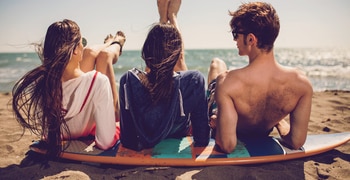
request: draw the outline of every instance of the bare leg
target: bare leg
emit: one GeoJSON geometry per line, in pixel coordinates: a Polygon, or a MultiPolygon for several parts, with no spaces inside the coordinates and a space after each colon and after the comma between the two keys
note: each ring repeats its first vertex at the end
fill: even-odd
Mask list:
{"type": "MultiPolygon", "coordinates": [[[[167,23],[169,20],[171,24],[173,24],[179,31],[179,28],[177,22],[177,14],[179,10],[181,4],[181,0],[157,0],[158,9],[160,17],[160,23],[163,24],[167,23]]],[[[183,71],[188,70],[185,60],[184,51],[181,54],[181,56],[177,62],[174,68],[174,71],[183,71]]],[[[147,67],[146,66],[146,72],[150,70],[147,67]]]]}
{"type": "MultiPolygon", "coordinates": [[[[181,0],[170,0],[170,1],[168,9],[168,18],[171,24],[172,24],[180,31],[177,21],[177,14],[180,8],[181,2],[181,0]]],[[[188,70],[187,66],[185,62],[184,47],[184,42],[182,45],[183,52],[182,50],[181,56],[176,65],[175,66],[174,71],[183,71],[188,70]]]]}
{"type": "Polygon", "coordinates": [[[119,102],[117,86],[116,84],[114,70],[113,66],[117,61],[120,55],[120,50],[122,47],[125,41],[125,36],[122,32],[118,32],[116,36],[113,40],[121,43],[119,44],[113,44],[102,50],[97,57],[96,64],[96,70],[106,75],[109,79],[113,95],[113,97],[115,108],[116,117],[119,122],[119,102]]]}
{"type": "Polygon", "coordinates": [[[157,0],[158,10],[160,17],[160,23],[163,24],[164,24],[168,22],[168,18],[167,14],[168,12],[168,8],[170,0],[157,0]]]}
{"type": "MultiPolygon", "coordinates": [[[[224,61],[218,58],[213,58],[211,62],[208,74],[208,86],[215,78],[216,80],[217,76],[226,71],[227,71],[227,67],[224,61]]],[[[217,110],[213,110],[215,111],[209,112],[213,114],[210,117],[210,121],[209,123],[211,128],[215,129],[216,127],[217,114],[217,110]]],[[[208,104],[209,104],[210,107],[211,105],[215,100],[214,97],[214,95],[212,95],[209,100],[208,104]]]]}
{"type": "Polygon", "coordinates": [[[99,54],[102,50],[106,48],[112,43],[113,39],[112,35],[108,35],[106,39],[104,44],[94,45],[89,46],[85,48],[84,49],[82,61],[80,63],[80,67],[83,72],[87,72],[95,69],[96,59],[99,54]]]}
{"type": "Polygon", "coordinates": [[[224,61],[218,58],[213,58],[211,62],[208,74],[208,84],[213,80],[217,78],[217,76],[226,71],[227,71],[227,67],[224,61]]]}
{"type": "Polygon", "coordinates": [[[181,2],[181,0],[170,0],[170,2],[168,8],[168,12],[167,10],[168,15],[167,16],[171,24],[175,25],[175,27],[177,27],[179,29],[177,21],[177,14],[180,8],[181,2]]]}

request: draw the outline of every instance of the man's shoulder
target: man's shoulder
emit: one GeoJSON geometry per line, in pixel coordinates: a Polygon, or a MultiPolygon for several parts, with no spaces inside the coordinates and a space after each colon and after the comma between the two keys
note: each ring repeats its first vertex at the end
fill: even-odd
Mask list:
{"type": "Polygon", "coordinates": [[[217,77],[217,81],[221,83],[230,83],[239,82],[242,78],[240,77],[245,76],[244,73],[245,75],[245,70],[243,69],[235,69],[233,70],[228,70],[223,73],[222,73],[217,77]]]}
{"type": "Polygon", "coordinates": [[[230,70],[223,73],[218,76],[216,80],[217,85],[217,90],[220,91],[224,91],[232,95],[237,93],[244,89],[246,83],[242,78],[242,73],[240,69],[235,69],[237,70],[230,70]]]}
{"type": "Polygon", "coordinates": [[[304,86],[306,87],[304,88],[309,88],[311,87],[311,83],[308,78],[306,73],[300,69],[298,68],[289,67],[285,67],[286,70],[289,71],[289,75],[291,80],[294,79],[295,82],[300,84],[304,86]]]}

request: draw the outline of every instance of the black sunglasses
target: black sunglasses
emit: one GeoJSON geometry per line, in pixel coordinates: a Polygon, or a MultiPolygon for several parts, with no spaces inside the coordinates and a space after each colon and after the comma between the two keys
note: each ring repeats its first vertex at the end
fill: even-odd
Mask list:
{"type": "Polygon", "coordinates": [[[83,47],[86,47],[87,43],[87,42],[86,38],[82,37],[82,43],[83,47]]]}
{"type": "Polygon", "coordinates": [[[233,30],[232,33],[233,38],[236,40],[238,38],[238,34],[244,34],[245,35],[250,34],[244,31],[237,31],[233,30]]]}

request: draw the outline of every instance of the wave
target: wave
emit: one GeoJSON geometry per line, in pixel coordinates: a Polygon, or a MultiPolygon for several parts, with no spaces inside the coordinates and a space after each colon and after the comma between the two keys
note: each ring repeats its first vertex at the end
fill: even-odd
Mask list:
{"type": "MultiPolygon", "coordinates": [[[[342,90],[350,90],[350,49],[318,48],[279,48],[274,51],[277,60],[281,65],[295,67],[304,71],[313,83],[314,89],[321,90],[327,89],[331,90],[335,89],[342,90]]],[[[41,63],[36,53],[0,53],[0,76],[2,77],[0,80],[0,91],[8,92],[16,81],[27,72],[37,66],[41,63]]],[[[234,69],[246,66],[249,63],[247,57],[243,56],[239,56],[236,49],[204,49],[200,50],[186,50],[185,55],[186,63],[189,69],[199,70],[206,78],[211,58],[218,57],[224,60],[227,64],[229,68],[234,69]]],[[[123,54],[114,66],[117,81],[124,72],[134,67],[145,69],[145,64],[141,58],[141,52],[137,50],[135,51],[124,51],[123,54]]]]}

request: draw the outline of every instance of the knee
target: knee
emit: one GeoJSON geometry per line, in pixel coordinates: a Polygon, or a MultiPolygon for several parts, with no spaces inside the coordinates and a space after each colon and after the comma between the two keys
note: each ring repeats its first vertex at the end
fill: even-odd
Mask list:
{"type": "Polygon", "coordinates": [[[216,58],[214,58],[211,60],[210,69],[221,69],[225,67],[226,67],[226,66],[224,61],[220,59],[215,57],[216,58]]]}
{"type": "Polygon", "coordinates": [[[92,58],[96,59],[99,54],[99,51],[93,48],[88,46],[89,47],[84,48],[84,56],[88,57],[92,57],[92,58]]]}
{"type": "Polygon", "coordinates": [[[104,49],[103,51],[102,49],[98,55],[97,59],[100,61],[103,60],[101,61],[106,61],[106,63],[110,63],[113,64],[114,62],[115,57],[116,59],[116,54],[114,52],[107,50],[109,49],[104,49]]]}

